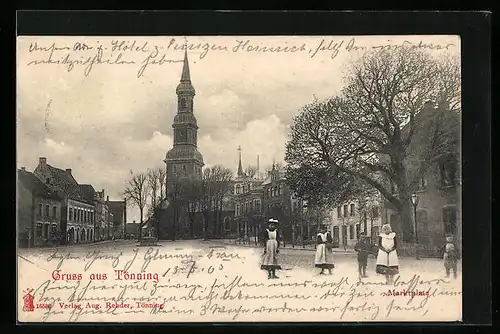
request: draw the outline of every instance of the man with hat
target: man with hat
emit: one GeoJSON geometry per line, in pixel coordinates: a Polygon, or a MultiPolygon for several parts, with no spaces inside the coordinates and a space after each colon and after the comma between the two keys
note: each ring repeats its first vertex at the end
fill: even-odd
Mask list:
{"type": "Polygon", "coordinates": [[[278,221],[272,218],[268,220],[268,228],[264,232],[263,238],[264,242],[264,249],[263,260],[261,265],[261,269],[268,271],[268,279],[275,279],[280,278],[276,274],[276,270],[280,270],[282,268],[278,263],[277,254],[279,253],[280,241],[280,237],[278,233],[277,228],[278,221]]]}

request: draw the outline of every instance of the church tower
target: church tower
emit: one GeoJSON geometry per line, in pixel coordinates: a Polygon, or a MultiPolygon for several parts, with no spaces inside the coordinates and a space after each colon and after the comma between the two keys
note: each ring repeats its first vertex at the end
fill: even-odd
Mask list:
{"type": "Polygon", "coordinates": [[[178,101],[177,113],[172,124],[173,132],[173,148],[167,152],[165,160],[167,177],[167,192],[172,189],[171,185],[174,180],[183,178],[196,179],[201,179],[202,173],[202,167],[204,166],[203,157],[197,148],[197,129],[198,131],[197,121],[193,113],[194,107],[193,101],[195,94],[195,90],[191,82],[187,51],[185,51],[182,74],[180,82],[176,90],[178,101]]]}

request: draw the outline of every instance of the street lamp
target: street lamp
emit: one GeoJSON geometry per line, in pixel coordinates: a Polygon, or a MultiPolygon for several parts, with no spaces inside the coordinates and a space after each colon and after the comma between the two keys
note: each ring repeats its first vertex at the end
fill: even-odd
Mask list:
{"type": "Polygon", "coordinates": [[[417,207],[419,202],[419,198],[417,194],[413,193],[415,194],[412,194],[411,199],[413,205],[414,213],[414,223],[415,239],[416,255],[416,259],[419,260],[418,243],[418,236],[417,217],[417,207]]]}

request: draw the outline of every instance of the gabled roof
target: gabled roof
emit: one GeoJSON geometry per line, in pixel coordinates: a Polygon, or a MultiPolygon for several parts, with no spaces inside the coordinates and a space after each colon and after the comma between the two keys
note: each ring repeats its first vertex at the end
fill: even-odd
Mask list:
{"type": "Polygon", "coordinates": [[[95,197],[96,193],[96,192],[92,185],[88,184],[80,184],[79,186],[81,195],[88,201],[93,201],[95,197]]]}
{"type": "Polygon", "coordinates": [[[26,188],[31,191],[34,196],[38,196],[48,198],[56,199],[60,199],[56,192],[52,191],[39,179],[32,173],[24,170],[18,169],[18,181],[26,188]]]}
{"type": "Polygon", "coordinates": [[[91,204],[94,202],[90,201],[85,198],[82,193],[79,185],[72,175],[66,171],[52,166],[47,164],[47,167],[51,173],[54,178],[59,182],[55,183],[60,187],[62,192],[68,196],[69,198],[84,202],[91,204]]]}

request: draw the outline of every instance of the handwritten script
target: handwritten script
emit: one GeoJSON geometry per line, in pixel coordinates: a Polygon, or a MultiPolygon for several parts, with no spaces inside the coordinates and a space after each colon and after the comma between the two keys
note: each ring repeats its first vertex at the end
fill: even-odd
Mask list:
{"type": "Polygon", "coordinates": [[[299,42],[286,41],[272,43],[241,37],[228,42],[224,40],[219,43],[188,43],[177,38],[171,38],[160,43],[147,40],[123,40],[117,39],[101,41],[97,40],[87,40],[68,43],[54,42],[31,42],[28,47],[28,59],[24,65],[29,66],[62,66],[68,73],[78,69],[83,69],[84,76],[89,76],[96,68],[104,66],[127,66],[135,68],[137,78],[142,77],[152,68],[168,64],[183,62],[183,59],[178,59],[179,51],[186,50],[196,53],[200,61],[211,54],[224,53],[240,54],[244,53],[277,54],[303,54],[309,59],[315,58],[324,53],[328,54],[329,58],[334,59],[342,52],[365,51],[373,49],[383,49],[394,50],[404,47],[416,48],[430,50],[447,50],[456,46],[452,43],[442,44],[427,42],[423,40],[416,42],[408,41],[396,42],[388,42],[369,46],[363,45],[355,38],[340,39],[336,38],[307,40],[299,42]]]}
{"type": "Polygon", "coordinates": [[[21,313],[45,322],[62,321],[76,322],[86,321],[208,321],[300,321],[305,319],[319,321],[361,321],[433,320],[451,310],[450,317],[461,315],[461,287],[452,280],[410,273],[396,277],[394,284],[390,286],[383,284],[383,278],[376,278],[359,280],[356,275],[344,275],[340,269],[335,275],[320,277],[301,268],[290,268],[282,274],[280,280],[268,280],[264,272],[260,271],[258,266],[259,256],[249,251],[233,251],[229,249],[218,249],[166,251],[160,248],[150,247],[106,254],[100,249],[77,255],[56,249],[37,263],[49,269],[42,274],[39,268],[27,262],[20,270],[29,275],[29,280],[20,281],[20,285],[32,284],[35,310],[32,314],[21,313]],[[459,305],[455,310],[451,305],[459,305]]]}

